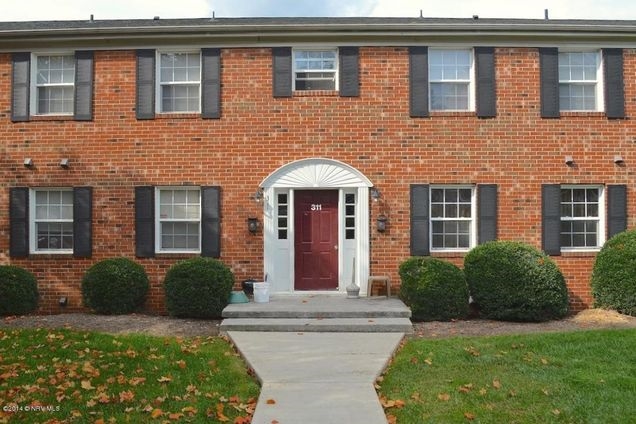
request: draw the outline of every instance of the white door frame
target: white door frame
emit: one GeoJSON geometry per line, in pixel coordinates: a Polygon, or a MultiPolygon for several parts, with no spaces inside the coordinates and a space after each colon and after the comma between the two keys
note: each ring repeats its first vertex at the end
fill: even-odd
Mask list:
{"type": "Polygon", "coordinates": [[[263,190],[264,208],[264,271],[270,283],[270,292],[275,293],[294,293],[294,237],[293,226],[294,190],[338,189],[339,193],[339,259],[339,285],[338,292],[344,292],[347,285],[351,283],[352,272],[354,272],[356,284],[360,286],[362,295],[366,294],[370,266],[369,249],[369,189],[372,185],[368,178],[356,169],[344,163],[335,160],[323,158],[310,158],[289,163],[279,168],[264,179],[260,186],[263,190]],[[356,194],[355,239],[350,241],[345,240],[344,223],[345,210],[344,201],[345,192],[356,194]],[[287,239],[279,239],[278,235],[277,196],[287,194],[287,239]],[[355,271],[348,262],[352,255],[355,257],[355,271]]]}

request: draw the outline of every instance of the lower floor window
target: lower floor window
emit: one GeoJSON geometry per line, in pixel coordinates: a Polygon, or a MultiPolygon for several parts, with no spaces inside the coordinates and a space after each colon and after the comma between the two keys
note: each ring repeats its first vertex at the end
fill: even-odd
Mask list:
{"type": "Polygon", "coordinates": [[[200,188],[159,188],[157,198],[159,203],[157,208],[158,214],[158,251],[181,251],[200,251],[200,223],[201,211],[200,188]]]}
{"type": "Polygon", "coordinates": [[[568,248],[598,248],[603,242],[601,233],[602,227],[601,223],[602,213],[602,187],[563,186],[561,189],[561,247],[568,248]]]}
{"type": "Polygon", "coordinates": [[[38,252],[54,251],[52,252],[73,251],[73,191],[70,189],[33,189],[31,199],[32,216],[31,225],[31,232],[36,235],[32,240],[31,251],[38,252]]]}
{"type": "Polygon", "coordinates": [[[460,249],[468,249],[473,246],[474,230],[474,191],[472,187],[463,187],[459,186],[447,187],[433,186],[430,190],[431,248],[440,250],[449,249],[453,250],[460,249]]]}

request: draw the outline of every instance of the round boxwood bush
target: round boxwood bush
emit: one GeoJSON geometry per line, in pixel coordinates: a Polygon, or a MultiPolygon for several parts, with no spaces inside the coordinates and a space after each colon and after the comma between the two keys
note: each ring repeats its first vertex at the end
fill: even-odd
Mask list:
{"type": "Polygon", "coordinates": [[[143,267],[128,258],[120,257],[103,260],[96,263],[87,270],[82,280],[82,291],[84,304],[98,313],[107,314],[124,314],[133,312],[144,304],[149,287],[148,277],[143,267]]]}
{"type": "Polygon", "coordinates": [[[596,307],[612,309],[625,314],[636,316],[636,231],[632,230],[617,234],[607,241],[597,256],[593,269],[591,284],[596,307]]]}
{"type": "Polygon", "coordinates": [[[464,270],[471,295],[477,306],[482,317],[507,321],[519,321],[540,322],[564,317],[568,311],[568,294],[564,278],[558,267],[547,255],[531,246],[516,242],[500,241],[492,241],[476,247],[465,256],[464,270]]]}
{"type": "Polygon", "coordinates": [[[39,297],[36,278],[32,273],[20,267],[11,265],[2,265],[0,268],[0,315],[18,315],[30,313],[37,308],[39,297]]]}
{"type": "Polygon", "coordinates": [[[176,263],[167,272],[164,285],[166,297],[166,308],[170,315],[180,317],[203,318],[219,318],[228,301],[234,282],[234,276],[230,269],[217,259],[197,257],[176,263]]]}
{"type": "Polygon", "coordinates": [[[458,267],[448,262],[433,258],[412,257],[406,260],[399,266],[399,274],[401,278],[400,297],[411,309],[413,321],[447,321],[453,319],[467,317],[469,310],[469,297],[468,288],[464,274],[458,267]]]}

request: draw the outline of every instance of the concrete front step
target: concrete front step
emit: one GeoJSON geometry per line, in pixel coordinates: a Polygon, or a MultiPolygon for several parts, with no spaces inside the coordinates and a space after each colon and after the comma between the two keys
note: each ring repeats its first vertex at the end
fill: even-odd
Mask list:
{"type": "Polygon", "coordinates": [[[225,333],[232,331],[286,332],[326,332],[375,333],[413,333],[412,322],[407,318],[401,317],[373,318],[258,318],[225,318],[220,325],[220,332],[225,333]]]}
{"type": "Polygon", "coordinates": [[[270,301],[266,303],[257,303],[253,302],[241,304],[230,304],[224,309],[222,314],[224,318],[356,318],[410,318],[412,312],[398,298],[374,297],[367,297],[356,299],[348,299],[344,296],[330,295],[279,295],[270,297],[270,301]]]}

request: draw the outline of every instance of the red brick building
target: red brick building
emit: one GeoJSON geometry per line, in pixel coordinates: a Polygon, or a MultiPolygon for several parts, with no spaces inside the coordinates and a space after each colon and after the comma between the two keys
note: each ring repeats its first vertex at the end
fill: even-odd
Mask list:
{"type": "Polygon", "coordinates": [[[398,264],[410,255],[433,255],[461,265],[464,254],[477,244],[491,239],[518,240],[541,248],[554,257],[566,277],[574,309],[591,306],[589,282],[595,254],[609,236],[635,225],[634,162],[636,155],[636,83],[636,22],[612,21],[502,20],[497,19],[283,18],[40,22],[0,23],[0,262],[23,266],[37,274],[41,296],[41,313],[60,313],[59,297],[69,297],[68,310],[82,309],[80,283],[84,270],[100,259],[123,255],[142,263],[152,280],[148,309],[163,312],[162,277],[175,260],[199,255],[218,257],[231,267],[238,281],[267,274],[273,292],[342,291],[354,278],[366,294],[368,275],[386,274],[399,286],[398,264]]]}

